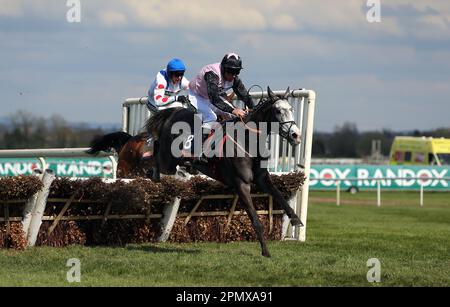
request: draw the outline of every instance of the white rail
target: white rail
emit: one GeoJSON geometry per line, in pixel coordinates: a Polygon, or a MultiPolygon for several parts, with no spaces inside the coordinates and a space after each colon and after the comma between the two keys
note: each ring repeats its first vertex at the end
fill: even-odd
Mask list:
{"type": "MultiPolygon", "coordinates": [[[[342,179],[322,178],[318,178],[313,180],[336,182],[336,205],[339,206],[341,205],[341,190],[342,192],[341,183],[343,181],[355,181],[368,180],[377,182],[376,195],[377,193],[377,202],[376,200],[377,207],[381,207],[382,203],[381,195],[382,189],[381,185],[381,181],[390,180],[418,180],[420,187],[420,202],[419,200],[420,207],[424,207],[424,196],[425,188],[421,181],[438,180],[443,180],[448,182],[450,181],[450,177],[429,177],[425,178],[421,177],[391,177],[375,178],[348,178],[342,179]]],[[[401,190],[395,190],[398,191],[403,191],[401,190]]]]}

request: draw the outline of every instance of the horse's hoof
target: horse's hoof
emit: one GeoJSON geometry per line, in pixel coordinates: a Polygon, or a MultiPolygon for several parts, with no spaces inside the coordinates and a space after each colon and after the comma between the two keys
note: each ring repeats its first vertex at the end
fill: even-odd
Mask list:
{"type": "Polygon", "coordinates": [[[304,226],[300,219],[297,217],[292,217],[290,221],[292,226],[298,226],[302,227],[304,226]]]}
{"type": "Polygon", "coordinates": [[[193,168],[188,171],[191,175],[198,175],[199,173],[200,172],[193,168]]]}
{"type": "Polygon", "coordinates": [[[267,250],[266,252],[262,252],[262,256],[266,257],[267,258],[271,258],[271,256],[269,252],[267,250]]]}

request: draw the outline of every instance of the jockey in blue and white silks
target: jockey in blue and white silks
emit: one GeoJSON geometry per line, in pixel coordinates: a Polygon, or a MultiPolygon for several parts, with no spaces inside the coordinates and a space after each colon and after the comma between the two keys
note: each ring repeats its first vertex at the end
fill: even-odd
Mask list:
{"type": "Polygon", "coordinates": [[[188,100],[188,96],[189,81],[184,76],[186,69],[186,67],[182,60],[178,59],[172,59],[168,64],[166,69],[164,69],[158,72],[148,92],[148,106],[151,111],[157,111],[169,108],[180,107],[184,107],[184,105],[188,100]]]}
{"type": "Polygon", "coordinates": [[[242,117],[246,114],[243,110],[235,108],[227,99],[228,92],[234,92],[240,100],[244,102],[248,108],[253,109],[254,104],[245,87],[238,75],[242,69],[242,62],[240,56],[234,53],[230,53],[225,55],[220,63],[211,64],[203,67],[194,79],[189,83],[190,92],[197,104],[198,113],[202,114],[204,123],[211,123],[217,121],[217,115],[223,115],[226,119],[233,115],[242,117]]]}
{"type": "MultiPolygon", "coordinates": [[[[186,69],[186,67],[182,60],[174,58],[168,63],[166,68],[158,72],[148,91],[148,95],[147,106],[151,113],[154,113],[168,108],[185,107],[187,108],[189,103],[189,81],[184,76],[186,69]]],[[[154,151],[154,136],[150,135],[147,140],[147,144],[143,151],[144,151],[142,158],[145,159],[150,159],[154,151]]],[[[195,104],[191,103],[195,108],[195,104]]]]}

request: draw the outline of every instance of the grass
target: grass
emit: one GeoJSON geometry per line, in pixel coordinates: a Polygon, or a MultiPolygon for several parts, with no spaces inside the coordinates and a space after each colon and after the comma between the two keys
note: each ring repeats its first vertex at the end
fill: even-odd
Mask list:
{"type": "MultiPolygon", "coordinates": [[[[162,244],[130,245],[123,248],[91,247],[72,246],[65,248],[38,247],[22,252],[0,249],[0,286],[170,286],[450,286],[450,207],[448,194],[440,193],[426,194],[425,208],[418,207],[418,193],[383,193],[383,198],[391,203],[380,208],[367,205],[343,205],[339,207],[332,203],[312,203],[309,208],[307,242],[268,242],[272,258],[268,259],[261,257],[259,246],[256,242],[177,244],[162,244]],[[69,284],[66,280],[68,258],[77,258],[81,260],[81,284],[69,284]],[[365,264],[369,258],[378,258],[381,263],[381,284],[367,283],[366,275],[369,268],[365,264]]],[[[371,200],[371,193],[360,193],[356,195],[343,194],[344,198],[355,200],[371,200]]],[[[329,198],[335,194],[326,192],[312,192],[311,196],[329,198]]]]}

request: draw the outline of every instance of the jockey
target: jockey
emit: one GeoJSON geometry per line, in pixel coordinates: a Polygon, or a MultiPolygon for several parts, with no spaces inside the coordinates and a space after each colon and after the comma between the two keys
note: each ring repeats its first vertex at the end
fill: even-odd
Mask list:
{"type": "Polygon", "coordinates": [[[151,85],[148,94],[148,99],[147,106],[151,112],[154,112],[169,108],[179,107],[183,107],[189,100],[187,96],[188,95],[189,81],[184,76],[186,69],[186,67],[182,60],[174,58],[168,63],[167,68],[158,72],[155,79],[151,85]],[[181,92],[186,92],[185,95],[180,95],[181,92]]]}
{"type": "Polygon", "coordinates": [[[190,94],[196,101],[198,111],[202,116],[204,127],[209,128],[213,127],[213,123],[217,122],[217,114],[227,118],[237,116],[242,117],[246,115],[245,111],[236,108],[230,103],[233,91],[237,97],[245,103],[248,108],[253,109],[254,104],[245,87],[238,75],[242,69],[242,61],[239,55],[235,53],[227,53],[220,63],[211,64],[203,67],[194,79],[189,83],[190,94]]]}
{"type": "MultiPolygon", "coordinates": [[[[168,63],[166,68],[158,72],[148,91],[148,95],[147,106],[151,113],[155,113],[162,110],[170,108],[183,107],[190,108],[190,102],[188,96],[189,81],[184,76],[186,69],[186,67],[182,60],[175,58],[168,63]],[[181,95],[183,91],[186,95],[181,95]]],[[[155,137],[151,135],[147,138],[147,143],[142,158],[143,160],[150,159],[154,152],[154,147],[155,137]]]]}

